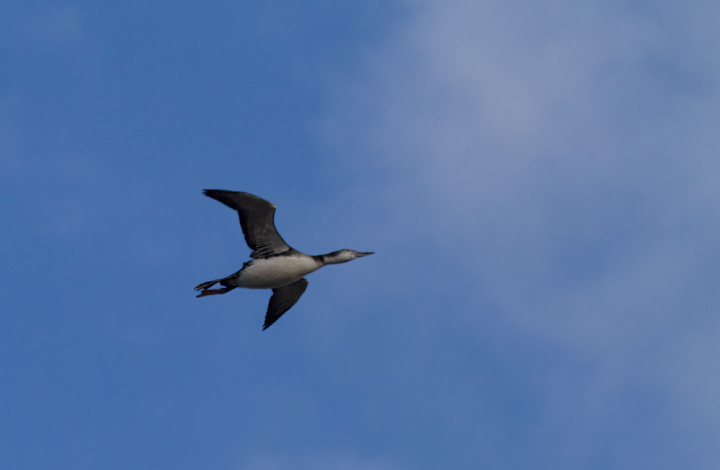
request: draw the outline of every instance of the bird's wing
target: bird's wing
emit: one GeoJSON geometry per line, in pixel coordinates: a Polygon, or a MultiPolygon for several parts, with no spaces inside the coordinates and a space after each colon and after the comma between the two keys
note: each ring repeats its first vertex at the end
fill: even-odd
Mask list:
{"type": "Polygon", "coordinates": [[[250,256],[254,259],[266,257],[284,252],[291,249],[278,233],[274,223],[274,214],[277,207],[270,202],[249,193],[220,190],[203,190],[204,194],[238,211],[241,227],[247,244],[253,251],[250,256]]]}
{"type": "Polygon", "coordinates": [[[303,278],[293,283],[279,288],[273,288],[273,294],[270,300],[264,323],[263,330],[267,329],[297,302],[307,288],[308,281],[303,278]]]}

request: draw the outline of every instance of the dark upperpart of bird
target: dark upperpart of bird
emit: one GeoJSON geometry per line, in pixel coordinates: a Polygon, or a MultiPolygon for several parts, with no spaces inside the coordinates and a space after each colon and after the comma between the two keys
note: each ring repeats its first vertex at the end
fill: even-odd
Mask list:
{"type": "Polygon", "coordinates": [[[247,244],[252,251],[250,261],[246,262],[240,270],[230,276],[202,283],[194,288],[200,292],[197,297],[224,294],[236,288],[267,289],[273,290],[266,315],[263,330],[270,326],[296,303],[307,288],[308,281],[303,277],[326,265],[344,263],[373,253],[345,249],[322,255],[311,256],[300,252],[290,247],[279,234],[274,224],[275,205],[257,196],[248,193],[222,190],[203,190],[205,195],[217,200],[238,212],[241,227],[247,244]],[[219,282],[222,288],[210,289],[219,282]]]}

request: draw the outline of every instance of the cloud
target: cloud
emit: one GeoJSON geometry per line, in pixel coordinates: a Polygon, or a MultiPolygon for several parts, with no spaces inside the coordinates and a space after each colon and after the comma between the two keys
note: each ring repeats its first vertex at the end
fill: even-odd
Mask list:
{"type": "Polygon", "coordinates": [[[490,314],[516,331],[493,344],[500,355],[510,355],[522,345],[507,340],[525,334],[570,355],[547,364],[547,375],[535,384],[543,413],[528,431],[527,451],[551,465],[584,466],[605,460],[620,468],[673,467],[682,454],[699,467],[708,468],[717,460],[717,382],[713,372],[720,330],[716,316],[720,303],[716,290],[718,246],[718,123],[720,68],[713,50],[720,37],[710,18],[717,18],[719,9],[708,2],[695,2],[692,9],[667,3],[655,5],[580,2],[425,1],[412,3],[406,23],[387,39],[384,46],[368,51],[354,77],[338,84],[329,100],[322,135],[331,149],[355,148],[355,158],[384,177],[373,183],[375,209],[389,225],[386,242],[407,256],[418,250],[403,241],[411,239],[433,249],[438,276],[469,275],[453,286],[463,308],[454,313],[456,325],[478,332],[490,314]],[[634,432],[636,445],[621,445],[634,432]],[[567,453],[567,442],[574,446],[575,454],[567,453]]]}

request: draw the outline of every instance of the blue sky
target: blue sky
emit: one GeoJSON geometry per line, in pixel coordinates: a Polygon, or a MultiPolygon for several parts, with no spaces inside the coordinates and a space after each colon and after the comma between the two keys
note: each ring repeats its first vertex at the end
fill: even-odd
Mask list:
{"type": "Polygon", "coordinates": [[[278,2],[4,2],[0,7],[0,209],[2,218],[0,348],[0,458],[4,468],[47,469],[143,468],[277,470],[296,468],[397,470],[454,468],[615,469],[715,468],[720,455],[720,294],[720,185],[720,8],[712,2],[518,1],[278,2]],[[204,187],[248,191],[277,204],[277,228],[292,246],[311,255],[348,247],[377,255],[313,273],[303,299],[268,331],[260,331],[270,292],[237,290],[225,296],[195,299],[194,285],[236,271],[249,256],[234,213],[200,193],[204,187]]]}

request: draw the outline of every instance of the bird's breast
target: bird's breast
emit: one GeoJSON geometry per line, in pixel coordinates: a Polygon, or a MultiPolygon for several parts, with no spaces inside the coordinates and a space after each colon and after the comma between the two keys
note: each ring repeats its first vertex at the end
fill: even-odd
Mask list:
{"type": "Polygon", "coordinates": [[[283,286],[294,282],[300,279],[304,276],[318,269],[319,266],[313,258],[308,256],[299,256],[289,255],[253,260],[246,264],[242,270],[238,272],[234,280],[238,287],[262,289],[275,288],[283,286]]]}

